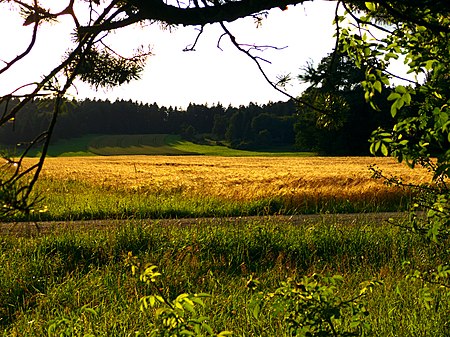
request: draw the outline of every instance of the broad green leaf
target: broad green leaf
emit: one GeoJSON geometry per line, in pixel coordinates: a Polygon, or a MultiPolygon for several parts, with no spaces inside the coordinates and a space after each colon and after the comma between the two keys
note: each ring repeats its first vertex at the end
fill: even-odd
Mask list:
{"type": "Polygon", "coordinates": [[[407,89],[404,86],[400,85],[396,87],[395,90],[398,93],[403,94],[407,93],[407,89]]]}
{"type": "Polygon", "coordinates": [[[385,144],[381,144],[381,151],[383,155],[384,156],[388,156],[388,149],[386,145],[385,144]]]}
{"type": "Polygon", "coordinates": [[[402,99],[405,103],[406,105],[410,105],[411,101],[411,96],[407,91],[406,93],[402,95],[402,99]]]}
{"type": "Polygon", "coordinates": [[[385,55],[385,59],[386,61],[392,58],[397,59],[399,58],[398,54],[391,52],[390,52],[385,55]]]}
{"type": "Polygon", "coordinates": [[[395,117],[397,113],[397,106],[395,103],[391,105],[391,110],[390,108],[391,116],[394,117],[395,117]]]}
{"type": "Polygon", "coordinates": [[[381,143],[382,142],[378,141],[375,143],[375,148],[374,146],[375,152],[374,150],[375,153],[379,151],[379,150],[381,143]]]}
{"type": "Polygon", "coordinates": [[[387,100],[392,101],[392,100],[396,100],[402,97],[401,96],[401,95],[395,92],[393,92],[388,96],[387,100]]]}
{"type": "Polygon", "coordinates": [[[387,86],[391,85],[390,84],[390,83],[389,79],[385,76],[383,76],[379,79],[381,79],[382,83],[386,85],[387,86]]]}
{"type": "Polygon", "coordinates": [[[382,84],[381,82],[377,80],[378,81],[375,81],[373,85],[374,89],[378,91],[380,94],[382,91],[382,84]]]}

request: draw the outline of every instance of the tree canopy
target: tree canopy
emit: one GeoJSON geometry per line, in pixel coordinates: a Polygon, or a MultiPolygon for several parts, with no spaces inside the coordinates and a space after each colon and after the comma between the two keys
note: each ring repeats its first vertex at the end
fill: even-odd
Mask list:
{"type": "MultiPolygon", "coordinates": [[[[364,78],[361,83],[365,100],[377,111],[381,106],[376,100],[377,94],[394,87],[388,99],[391,104],[390,111],[396,121],[391,129],[380,129],[375,133],[371,149],[384,155],[391,154],[411,165],[423,164],[434,170],[436,179],[443,182],[450,172],[449,127],[448,106],[450,102],[448,80],[450,61],[450,5],[447,0],[374,0],[369,2],[358,0],[336,1],[336,15],[334,24],[336,32],[336,46],[329,61],[330,69],[334,66],[338,54],[345,54],[356,66],[364,71],[364,78]],[[399,59],[403,60],[410,76],[406,78],[391,71],[390,64],[399,59]]],[[[251,16],[257,21],[263,20],[269,9],[276,8],[284,10],[290,5],[296,5],[308,2],[304,0],[192,0],[185,2],[166,0],[67,0],[67,6],[63,10],[55,12],[45,8],[45,1],[33,0],[0,0],[0,6],[9,10],[19,10],[23,16],[23,24],[33,26],[29,46],[16,57],[4,63],[0,69],[0,75],[8,71],[26,57],[30,57],[42,23],[49,21],[56,21],[63,16],[71,17],[73,24],[74,42],[63,60],[41,79],[34,83],[27,84],[0,98],[3,107],[0,116],[0,127],[15,122],[17,116],[28,103],[38,96],[52,98],[53,109],[47,128],[30,142],[30,146],[42,142],[42,156],[35,166],[21,171],[21,160],[8,159],[9,166],[2,172],[0,190],[4,214],[11,214],[18,210],[28,210],[30,206],[29,196],[41,170],[58,116],[66,103],[65,94],[77,78],[97,88],[115,86],[138,78],[151,51],[141,49],[130,56],[123,56],[116,52],[103,41],[110,31],[131,25],[149,22],[160,22],[164,25],[188,25],[199,26],[199,38],[207,24],[217,23],[222,26],[224,37],[228,37],[236,48],[252,59],[275,90],[282,91],[288,77],[272,81],[265,75],[260,65],[261,60],[250,52],[262,47],[241,45],[227,28],[226,23],[241,18],[251,16]],[[20,183],[30,173],[32,178],[20,183]]],[[[299,105],[327,115],[327,107],[317,107],[314,103],[287,93],[289,97],[295,99],[299,105]]],[[[327,106],[336,106],[335,101],[327,106]]]]}

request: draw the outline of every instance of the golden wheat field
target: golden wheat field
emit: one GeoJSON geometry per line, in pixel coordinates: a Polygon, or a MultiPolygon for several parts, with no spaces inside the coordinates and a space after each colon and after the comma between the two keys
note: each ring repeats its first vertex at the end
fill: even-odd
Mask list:
{"type": "Polygon", "coordinates": [[[177,193],[190,196],[209,196],[237,200],[251,200],[263,198],[280,197],[286,202],[294,204],[306,199],[323,199],[333,198],[371,202],[373,200],[386,199],[396,190],[391,187],[384,186],[383,181],[372,179],[368,167],[374,163],[387,175],[401,176],[404,182],[424,183],[430,180],[430,175],[423,169],[412,169],[389,158],[357,157],[212,157],[205,156],[118,156],[114,157],[87,157],[47,158],[42,175],[47,179],[61,181],[80,181],[108,189],[112,188],[145,193],[177,193]]]}

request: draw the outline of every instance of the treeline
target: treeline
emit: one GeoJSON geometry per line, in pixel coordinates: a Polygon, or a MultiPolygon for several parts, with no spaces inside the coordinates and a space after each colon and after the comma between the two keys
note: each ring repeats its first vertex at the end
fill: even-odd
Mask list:
{"type": "MultiPolygon", "coordinates": [[[[200,141],[205,137],[222,141],[234,147],[253,147],[273,145],[291,145],[295,144],[294,124],[296,120],[296,106],[292,101],[284,102],[270,103],[263,105],[250,104],[236,108],[230,106],[226,108],[220,104],[211,106],[196,104],[190,104],[185,110],[171,107],[159,106],[155,103],[147,104],[121,100],[113,102],[101,100],[91,100],[87,99],[80,101],[69,101],[65,103],[64,112],[59,116],[53,136],[53,141],[78,137],[89,134],[179,134],[193,141],[200,141]]],[[[0,143],[10,145],[22,142],[28,142],[45,130],[51,117],[50,101],[42,100],[35,100],[24,108],[15,120],[0,129],[0,143]]]]}
{"type": "MultiPolygon", "coordinates": [[[[113,102],[102,100],[67,101],[62,113],[59,117],[53,136],[53,141],[74,138],[89,134],[177,134],[188,140],[201,143],[207,139],[219,142],[228,146],[241,149],[256,149],[282,147],[287,147],[301,151],[315,151],[323,154],[340,155],[359,155],[368,153],[368,139],[375,125],[379,125],[380,115],[370,110],[358,89],[351,94],[352,109],[347,109],[328,126],[324,121],[324,116],[307,108],[300,109],[294,101],[268,103],[263,105],[252,104],[238,107],[225,107],[220,104],[213,105],[191,104],[184,109],[120,100],[113,102]]],[[[37,135],[45,131],[51,116],[51,100],[36,99],[25,107],[17,117],[7,125],[0,128],[0,143],[7,145],[29,142],[37,135]]]]}

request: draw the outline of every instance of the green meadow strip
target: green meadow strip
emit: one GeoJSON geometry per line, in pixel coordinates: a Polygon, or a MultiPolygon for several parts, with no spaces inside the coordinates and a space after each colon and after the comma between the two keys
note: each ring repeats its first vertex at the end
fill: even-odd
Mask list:
{"type": "MultiPolygon", "coordinates": [[[[367,318],[363,318],[372,328],[371,336],[431,336],[448,336],[449,293],[437,285],[408,280],[406,276],[414,269],[424,270],[449,259],[449,252],[444,246],[434,246],[419,236],[385,224],[361,220],[350,225],[341,223],[338,219],[307,221],[300,226],[267,218],[263,220],[205,220],[192,225],[170,225],[157,221],[130,221],[124,225],[103,230],[66,230],[45,236],[26,238],[6,236],[0,239],[0,330],[4,336],[112,336],[149,335],[156,318],[154,309],[142,310],[142,298],[152,294],[150,287],[139,280],[139,273],[150,265],[156,265],[161,275],[156,286],[166,298],[173,298],[182,293],[206,293],[210,295],[198,311],[216,331],[232,331],[234,336],[291,336],[286,321],[272,309],[272,300],[262,295],[272,293],[290,278],[300,280],[305,274],[310,276],[318,272],[324,275],[341,274],[344,280],[337,289],[336,297],[347,298],[357,296],[360,283],[367,280],[382,280],[367,296],[367,318]],[[428,303],[421,301],[419,295],[425,291],[430,293],[428,303]],[[132,267],[138,271],[133,276],[132,267]]],[[[349,325],[336,328],[350,329],[349,325]]]]}
{"type": "MultiPolygon", "coordinates": [[[[183,139],[178,135],[158,134],[116,135],[97,135],[87,135],[77,138],[59,140],[51,144],[48,153],[49,157],[88,156],[98,155],[105,156],[130,155],[195,155],[248,157],[261,156],[269,157],[274,156],[287,156],[291,157],[304,156],[311,156],[316,154],[311,152],[297,152],[292,149],[279,148],[268,149],[264,151],[249,151],[233,149],[223,145],[219,145],[214,143],[198,144],[183,139]]],[[[31,157],[35,157],[39,155],[39,149],[34,149],[27,154],[31,157]]]]}

